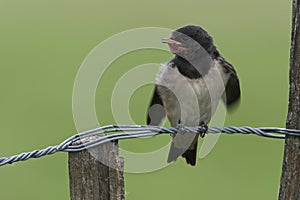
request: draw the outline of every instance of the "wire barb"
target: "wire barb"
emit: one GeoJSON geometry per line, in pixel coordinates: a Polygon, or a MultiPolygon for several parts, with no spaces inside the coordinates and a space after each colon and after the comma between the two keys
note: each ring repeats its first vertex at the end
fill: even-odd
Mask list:
{"type": "MultiPolygon", "coordinates": [[[[172,127],[169,128],[156,126],[130,125],[108,125],[101,127],[83,132],[72,136],[64,141],[60,144],[56,146],[50,146],[44,149],[40,150],[35,150],[31,152],[21,153],[21,154],[8,157],[4,157],[0,158],[0,166],[30,159],[31,158],[38,158],[47,155],[53,154],[59,152],[74,152],[81,151],[109,142],[126,139],[145,137],[150,137],[162,134],[175,134],[178,132],[178,128],[172,127]]],[[[300,136],[300,130],[280,128],[270,127],[253,128],[248,126],[238,127],[233,126],[221,127],[212,126],[207,129],[207,134],[217,134],[219,133],[234,134],[238,133],[243,134],[253,134],[264,137],[280,139],[284,139],[286,135],[293,136],[300,136]]],[[[198,126],[196,127],[185,127],[185,130],[190,133],[196,133],[207,128],[208,127],[198,126]]]]}

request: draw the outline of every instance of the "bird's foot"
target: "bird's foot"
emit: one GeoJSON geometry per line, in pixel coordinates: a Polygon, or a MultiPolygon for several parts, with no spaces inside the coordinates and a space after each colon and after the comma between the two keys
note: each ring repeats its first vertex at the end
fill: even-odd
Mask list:
{"type": "Polygon", "coordinates": [[[202,123],[198,129],[198,132],[201,138],[204,138],[208,130],[208,126],[206,124],[202,123]]]}
{"type": "Polygon", "coordinates": [[[176,129],[177,127],[178,133],[184,134],[182,133],[185,133],[185,128],[184,124],[178,123],[176,129]]]}

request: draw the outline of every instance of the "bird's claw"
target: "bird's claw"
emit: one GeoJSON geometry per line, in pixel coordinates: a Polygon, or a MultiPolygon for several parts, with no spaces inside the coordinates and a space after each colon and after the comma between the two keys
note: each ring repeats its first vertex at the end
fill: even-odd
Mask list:
{"type": "Polygon", "coordinates": [[[177,123],[177,127],[176,127],[178,131],[178,133],[179,133],[183,134],[185,131],[185,126],[184,125],[179,123],[178,125],[177,123]]]}
{"type": "Polygon", "coordinates": [[[208,130],[208,126],[206,124],[202,124],[198,129],[198,132],[201,138],[204,138],[208,130]]]}

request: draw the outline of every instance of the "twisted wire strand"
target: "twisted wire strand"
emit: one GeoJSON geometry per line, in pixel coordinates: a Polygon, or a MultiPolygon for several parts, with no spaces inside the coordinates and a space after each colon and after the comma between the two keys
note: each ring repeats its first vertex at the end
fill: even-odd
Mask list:
{"type": "MultiPolygon", "coordinates": [[[[162,134],[176,134],[181,127],[179,128],[170,127],[170,128],[155,126],[131,125],[109,125],[79,133],[70,137],[58,145],[54,146],[50,146],[44,149],[40,150],[35,150],[30,152],[26,152],[16,155],[8,157],[4,157],[0,158],[0,166],[30,159],[31,158],[38,158],[47,155],[53,154],[59,152],[75,152],[80,151],[91,148],[104,143],[111,142],[119,140],[135,138],[150,137],[162,134]]],[[[221,127],[212,126],[208,128],[207,133],[210,134],[226,133],[227,134],[234,134],[238,133],[243,134],[253,134],[264,137],[280,139],[284,139],[286,135],[293,136],[300,136],[300,130],[280,128],[270,127],[253,128],[248,126],[238,127],[233,126],[221,127]]],[[[187,133],[197,133],[205,131],[205,127],[201,126],[196,127],[183,127],[187,133]]]]}

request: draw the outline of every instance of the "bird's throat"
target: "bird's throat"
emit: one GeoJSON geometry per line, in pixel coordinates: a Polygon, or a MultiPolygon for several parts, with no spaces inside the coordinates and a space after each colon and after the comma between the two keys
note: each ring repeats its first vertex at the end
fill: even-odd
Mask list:
{"type": "Polygon", "coordinates": [[[185,59],[177,55],[176,55],[172,61],[173,62],[175,67],[177,67],[180,73],[185,76],[191,79],[195,79],[200,78],[206,75],[211,67],[212,66],[212,62],[211,58],[207,55],[207,57],[197,57],[196,59],[188,60],[185,59]]]}

